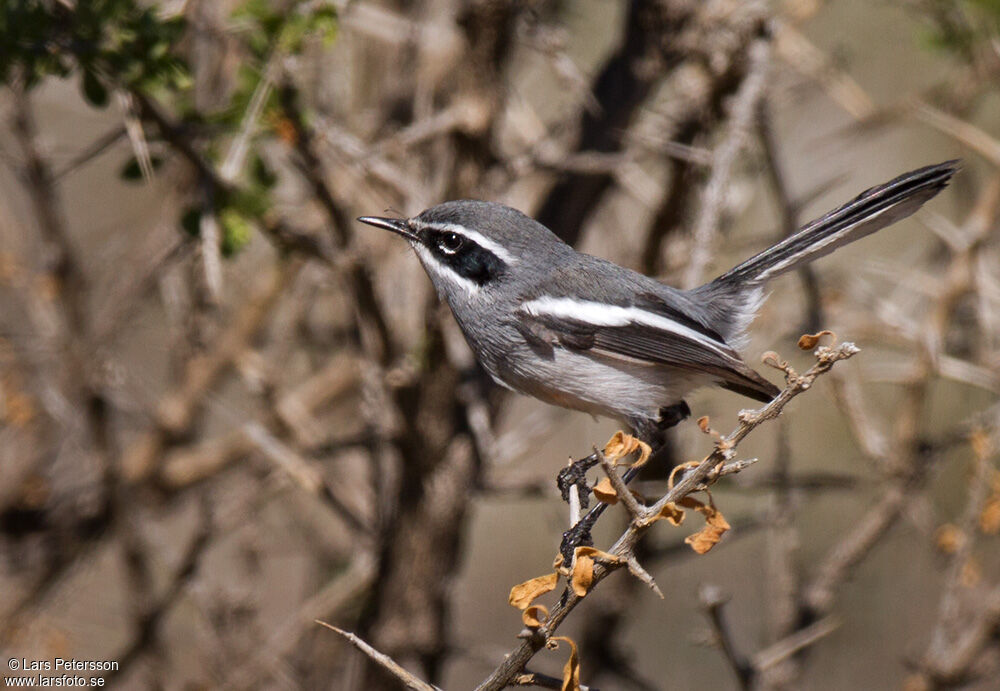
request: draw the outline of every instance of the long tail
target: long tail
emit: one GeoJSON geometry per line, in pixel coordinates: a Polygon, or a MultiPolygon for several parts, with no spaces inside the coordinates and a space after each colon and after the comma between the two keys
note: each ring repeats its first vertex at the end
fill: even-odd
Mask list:
{"type": "Polygon", "coordinates": [[[758,284],[803,265],[829,253],[840,247],[873,233],[912,214],[944,188],[959,166],[959,161],[953,160],[908,172],[886,183],[870,188],[848,203],[813,221],[791,236],[754,256],[712,281],[718,289],[727,284],[747,287],[758,284]]]}
{"type": "Polygon", "coordinates": [[[762,285],[769,279],[803,265],[844,245],[873,233],[912,214],[945,187],[959,166],[959,161],[950,161],[908,172],[888,182],[865,191],[853,200],[810,223],[791,236],[745,261],[712,281],[694,290],[694,296],[707,312],[715,329],[734,347],[739,347],[763,297],[762,285]]]}

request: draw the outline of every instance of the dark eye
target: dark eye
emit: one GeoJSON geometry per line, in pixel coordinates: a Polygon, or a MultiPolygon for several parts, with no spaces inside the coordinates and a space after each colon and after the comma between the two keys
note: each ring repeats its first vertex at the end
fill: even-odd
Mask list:
{"type": "Polygon", "coordinates": [[[455,254],[462,246],[464,242],[464,238],[459,234],[452,232],[445,232],[440,235],[437,242],[440,249],[447,254],[455,254]]]}

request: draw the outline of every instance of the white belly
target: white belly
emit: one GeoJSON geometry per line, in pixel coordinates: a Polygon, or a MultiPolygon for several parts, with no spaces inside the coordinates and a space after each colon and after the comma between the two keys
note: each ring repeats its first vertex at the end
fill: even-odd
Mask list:
{"type": "Polygon", "coordinates": [[[540,357],[536,354],[516,356],[496,365],[496,371],[488,367],[496,380],[515,390],[552,404],[593,414],[621,419],[632,417],[658,419],[659,408],[677,403],[688,393],[704,383],[704,376],[691,376],[666,366],[640,363],[635,361],[579,352],[556,347],[549,357],[540,357]]]}

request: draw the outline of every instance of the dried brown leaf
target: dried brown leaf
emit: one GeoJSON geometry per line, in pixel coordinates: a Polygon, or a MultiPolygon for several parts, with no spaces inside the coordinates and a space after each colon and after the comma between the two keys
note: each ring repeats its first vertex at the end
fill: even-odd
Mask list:
{"type": "Polygon", "coordinates": [[[836,335],[831,330],[823,330],[813,334],[805,334],[800,337],[797,344],[800,349],[806,351],[813,350],[819,343],[823,336],[830,336],[833,343],[837,342],[836,335]]]}
{"type": "Polygon", "coordinates": [[[572,569],[569,577],[571,586],[578,597],[585,597],[593,582],[594,561],[598,560],[608,563],[616,564],[625,561],[621,557],[590,546],[579,546],[574,551],[572,569]]]}
{"type": "Polygon", "coordinates": [[[594,558],[583,555],[575,558],[570,581],[574,593],[579,597],[585,597],[593,581],[594,558]]]}
{"type": "Polygon", "coordinates": [[[559,636],[561,637],[553,637],[548,641],[553,644],[557,641],[565,641],[571,648],[571,655],[564,666],[563,673],[563,679],[561,691],[580,691],[580,666],[578,650],[574,641],[567,637],[559,636]]]}
{"type": "Polygon", "coordinates": [[[664,519],[668,520],[671,524],[676,526],[681,524],[684,519],[685,512],[673,502],[667,502],[657,515],[650,520],[653,522],[664,519]]]}
{"type": "Polygon", "coordinates": [[[710,499],[709,504],[705,504],[692,497],[686,497],[677,502],[681,505],[696,510],[705,517],[706,524],[701,530],[685,538],[685,543],[689,544],[696,553],[703,554],[713,548],[720,540],[723,534],[732,527],[710,499]]]}
{"type": "Polygon", "coordinates": [[[609,478],[603,477],[592,489],[594,496],[600,501],[604,503],[613,505],[618,502],[618,496],[609,478]]]}
{"type": "Polygon", "coordinates": [[[728,529],[707,524],[702,530],[685,538],[685,543],[690,545],[693,550],[699,554],[703,554],[709,551],[720,541],[722,536],[728,529]]]}
{"type": "Polygon", "coordinates": [[[640,451],[639,457],[632,465],[632,467],[639,467],[644,465],[649,459],[652,453],[652,449],[650,445],[640,440],[638,443],[640,451]]]}
{"type": "Polygon", "coordinates": [[[787,364],[785,361],[781,360],[779,355],[774,351],[766,351],[761,357],[762,363],[777,369],[783,369],[787,364]]]}
{"type": "Polygon", "coordinates": [[[509,597],[509,603],[513,606],[522,610],[529,606],[533,600],[541,595],[554,589],[558,580],[558,573],[545,574],[547,575],[534,578],[520,584],[516,585],[511,589],[509,597]]]}
{"type": "Polygon", "coordinates": [[[691,461],[679,464],[673,468],[668,479],[668,489],[673,489],[675,482],[675,477],[680,473],[688,469],[696,467],[700,465],[700,461],[691,461]]]}
{"type": "Polygon", "coordinates": [[[542,626],[548,618],[548,609],[542,605],[532,605],[522,611],[522,620],[525,626],[532,629],[536,629],[542,626]]]}
{"type": "Polygon", "coordinates": [[[621,563],[625,561],[622,557],[596,548],[591,546],[579,546],[574,550],[575,557],[586,556],[598,561],[615,564],[621,563]]]}
{"type": "Polygon", "coordinates": [[[652,452],[651,447],[637,438],[622,431],[617,431],[606,444],[604,451],[604,455],[613,465],[617,465],[620,460],[639,450],[639,459],[633,464],[634,468],[645,464],[652,452]]]}
{"type": "Polygon", "coordinates": [[[706,524],[706,526],[699,531],[685,538],[685,543],[690,545],[693,550],[699,554],[704,554],[713,548],[720,540],[722,536],[728,529],[706,524]]]}
{"type": "Polygon", "coordinates": [[[613,463],[631,453],[635,448],[634,444],[635,438],[620,430],[612,436],[606,444],[604,450],[604,454],[609,461],[613,463]]]}

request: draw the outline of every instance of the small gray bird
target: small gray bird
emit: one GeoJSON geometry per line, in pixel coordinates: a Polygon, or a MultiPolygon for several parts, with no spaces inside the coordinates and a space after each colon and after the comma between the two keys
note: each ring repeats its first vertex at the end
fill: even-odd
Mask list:
{"type": "Polygon", "coordinates": [[[945,187],[957,169],[957,160],[915,170],[868,191],[695,290],[679,290],[605,260],[576,251],[541,224],[511,208],[496,203],[466,200],[441,203],[410,219],[362,217],[357,220],[398,234],[409,240],[442,299],[448,303],[475,356],[496,382],[510,389],[559,406],[618,419],[655,447],[662,443],[663,431],[691,414],[683,398],[696,388],[713,384],[768,403],[780,390],[749,367],[735,350],[745,344],[745,332],[763,301],[763,283],[910,215],[945,187]]]}

